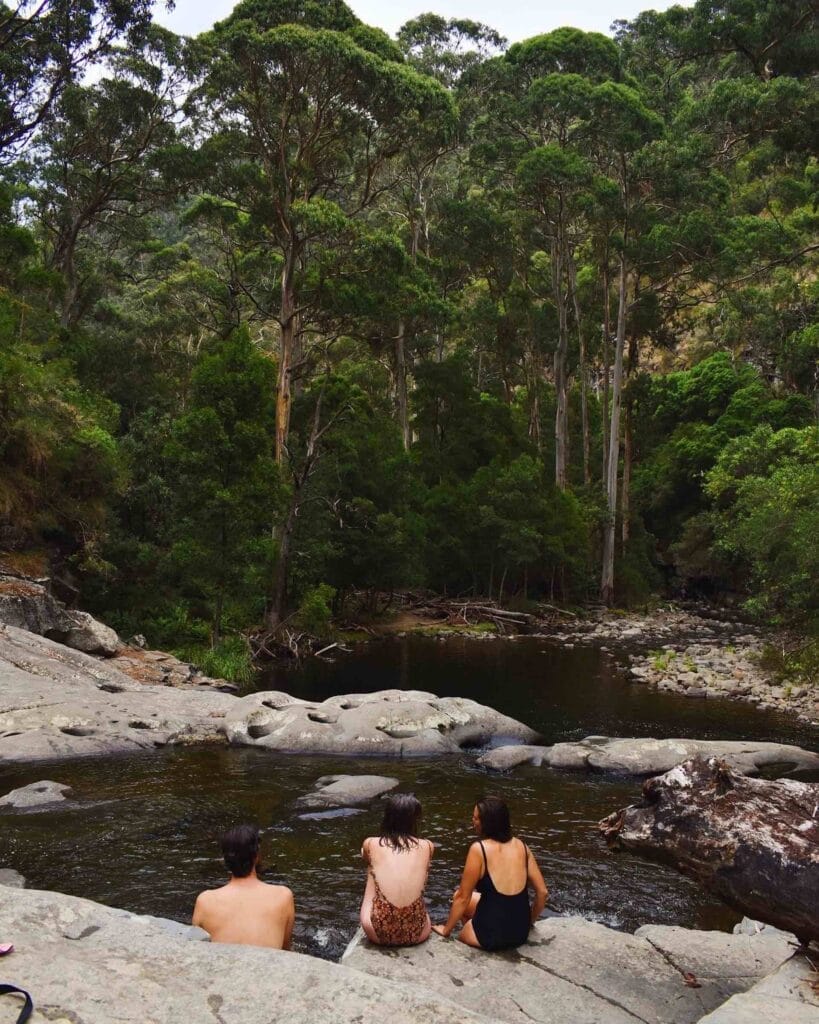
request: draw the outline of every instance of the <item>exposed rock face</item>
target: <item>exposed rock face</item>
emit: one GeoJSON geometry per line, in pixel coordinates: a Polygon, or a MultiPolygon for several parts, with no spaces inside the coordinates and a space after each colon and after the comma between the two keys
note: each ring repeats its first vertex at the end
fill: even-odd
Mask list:
{"type": "Polygon", "coordinates": [[[759,978],[778,967],[791,952],[785,937],[739,937],[716,933],[687,932],[683,929],[644,929],[635,937],[577,918],[554,918],[539,922],[530,934],[530,942],[519,950],[501,954],[487,954],[435,935],[421,946],[386,951],[372,945],[359,936],[348,949],[341,963],[394,981],[422,981],[431,990],[498,1021],[561,1024],[572,1021],[606,1024],[690,1024],[734,993],[745,991],[759,978]],[[685,973],[698,971],[699,989],[686,984],[685,973]]]}
{"type": "Polygon", "coordinates": [[[722,761],[688,760],[660,777],[648,780],[643,787],[643,802],[617,811],[599,824],[610,845],[650,856],[673,865],[746,915],[797,935],[801,939],[819,940],[819,785],[784,779],[773,781],[745,778],[731,771],[722,761]]]}
{"type": "Polygon", "coordinates": [[[507,770],[526,763],[566,770],[606,772],[643,777],[661,774],[683,761],[695,757],[717,757],[726,761],[734,771],[744,775],[757,775],[762,768],[775,767],[782,770],[819,771],[819,754],[791,745],[751,741],[736,741],[638,738],[632,739],[591,736],[577,742],[556,744],[551,747],[526,746],[500,747],[487,752],[478,759],[478,765],[493,770],[507,770]]]}
{"type": "MultiPolygon", "coordinates": [[[[294,953],[189,940],[192,929],[168,930],[170,922],[159,922],[58,893],[7,889],[0,900],[0,936],[19,939],[13,958],[15,981],[32,991],[37,1008],[34,1021],[70,1021],[85,1024],[137,1024],[175,1022],[234,1024],[269,1024],[273,1020],[296,1024],[382,1024],[390,1019],[425,1024],[489,1024],[486,1017],[468,1012],[456,1004],[416,986],[390,982],[324,961],[294,953]]],[[[0,1011],[11,1019],[13,1000],[4,996],[0,1011]]]]}
{"type": "Polygon", "coordinates": [[[524,725],[472,701],[397,690],[333,698],[321,704],[312,704],[279,692],[257,693],[243,699],[211,690],[142,685],[116,670],[118,658],[102,661],[32,633],[9,626],[0,626],[0,761],[30,761],[134,751],[167,745],[211,742],[250,745],[274,750],[386,756],[433,755],[459,751],[463,746],[480,745],[500,736],[528,741],[535,734],[524,725]]]}
{"type": "Polygon", "coordinates": [[[110,661],[99,660],[32,633],[9,626],[0,628],[0,761],[32,761],[134,751],[175,743],[225,742],[217,727],[236,699],[226,694],[201,691],[186,692],[166,687],[141,686],[116,670],[110,661]]]}
{"type": "Polygon", "coordinates": [[[9,810],[22,811],[53,809],[55,805],[68,803],[67,797],[71,792],[71,788],[65,784],[44,780],[11,791],[0,798],[0,812],[9,810]]]}
{"type": "Polygon", "coordinates": [[[317,779],[315,790],[301,797],[298,802],[301,807],[320,810],[324,809],[347,808],[369,803],[399,785],[399,780],[394,778],[374,775],[329,775],[317,779]]]}
{"type": "Polygon", "coordinates": [[[0,622],[56,640],[81,651],[108,656],[114,655],[121,645],[118,637],[114,630],[95,619],[89,613],[67,609],[52,597],[41,582],[0,575],[0,622]]]}
{"type": "Polygon", "coordinates": [[[13,888],[25,888],[26,880],[22,874],[13,869],[7,868],[0,868],[0,885],[13,888]]]}
{"type": "Polygon", "coordinates": [[[425,756],[455,752],[465,748],[482,746],[501,736],[528,743],[537,735],[525,725],[473,701],[461,698],[439,698],[430,692],[393,690],[333,697],[319,704],[300,700],[280,692],[265,692],[253,694],[236,701],[225,719],[223,727],[230,744],[248,745],[289,752],[370,755],[393,757],[425,756]]]}

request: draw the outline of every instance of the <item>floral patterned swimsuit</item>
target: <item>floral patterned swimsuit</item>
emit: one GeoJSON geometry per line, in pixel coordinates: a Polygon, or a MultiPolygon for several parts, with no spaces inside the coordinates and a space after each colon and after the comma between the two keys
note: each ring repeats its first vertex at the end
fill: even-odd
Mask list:
{"type": "Polygon", "coordinates": [[[384,895],[371,865],[369,869],[374,885],[374,895],[371,912],[371,924],[380,944],[390,946],[417,945],[421,940],[428,921],[428,915],[423,893],[426,883],[426,876],[420,896],[408,906],[399,907],[394,905],[384,895]]]}

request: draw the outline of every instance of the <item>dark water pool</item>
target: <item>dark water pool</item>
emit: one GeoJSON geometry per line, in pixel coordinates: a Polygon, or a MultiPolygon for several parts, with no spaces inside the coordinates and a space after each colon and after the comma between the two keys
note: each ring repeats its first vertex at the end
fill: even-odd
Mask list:
{"type": "MultiPolygon", "coordinates": [[[[294,801],[321,775],[339,771],[388,774],[416,792],[425,808],[424,833],[439,845],[428,885],[432,915],[443,917],[470,839],[469,819],[476,794],[488,789],[510,800],[517,829],[540,859],[557,911],[578,913],[629,930],[648,922],[728,929],[737,916],[670,869],[606,850],[594,826],[601,817],[637,797],[640,787],[633,782],[526,768],[508,776],[487,776],[465,755],[437,761],[401,762],[273,755],[254,750],[179,749],[134,757],[0,769],[0,792],[46,777],[71,784],[84,807],[33,815],[0,817],[0,864],[21,870],[32,886],[56,889],[140,912],[188,920],[196,892],[224,880],[215,840],[226,826],[253,818],[264,827],[269,878],[286,881],[295,891],[297,905],[296,948],[336,958],[355,929],[364,876],[358,854],[362,838],[378,827],[377,808],[353,817],[302,821],[294,801]]],[[[536,641],[437,641],[409,639],[375,644],[332,664],[312,664],[297,674],[269,676],[265,683],[314,699],[333,693],[401,686],[471,696],[535,725],[548,741],[594,733],[617,735],[686,735],[771,738],[808,743],[812,738],[781,719],[734,704],[724,705],[657,695],[625,683],[614,662],[594,650],[556,650],[536,641]]]]}

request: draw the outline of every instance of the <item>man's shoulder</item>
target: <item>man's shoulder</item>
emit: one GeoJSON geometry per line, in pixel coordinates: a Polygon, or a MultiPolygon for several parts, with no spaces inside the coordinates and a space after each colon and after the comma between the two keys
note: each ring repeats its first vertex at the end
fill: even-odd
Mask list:
{"type": "Polygon", "coordinates": [[[293,901],[294,897],[292,890],[288,886],[272,883],[264,883],[264,887],[268,894],[268,898],[283,902],[293,901]]]}

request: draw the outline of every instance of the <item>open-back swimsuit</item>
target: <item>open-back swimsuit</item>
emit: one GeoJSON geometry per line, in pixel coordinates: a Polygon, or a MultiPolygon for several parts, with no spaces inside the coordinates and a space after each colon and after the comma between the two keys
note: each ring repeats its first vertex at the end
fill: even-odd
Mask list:
{"type": "Polygon", "coordinates": [[[416,945],[420,942],[427,924],[428,916],[423,894],[426,883],[426,876],[420,896],[407,906],[399,907],[394,905],[383,894],[372,866],[369,869],[374,883],[374,894],[371,911],[371,924],[380,944],[391,946],[416,945]]]}
{"type": "MultiPolygon", "coordinates": [[[[530,909],[526,879],[521,892],[511,895],[503,894],[497,890],[490,876],[484,843],[479,841],[484,860],[484,874],[475,887],[481,896],[472,920],[475,935],[481,947],[486,950],[497,950],[518,947],[526,942],[530,928],[530,909]]],[[[524,843],[524,865],[526,868],[529,852],[524,843]]]]}

